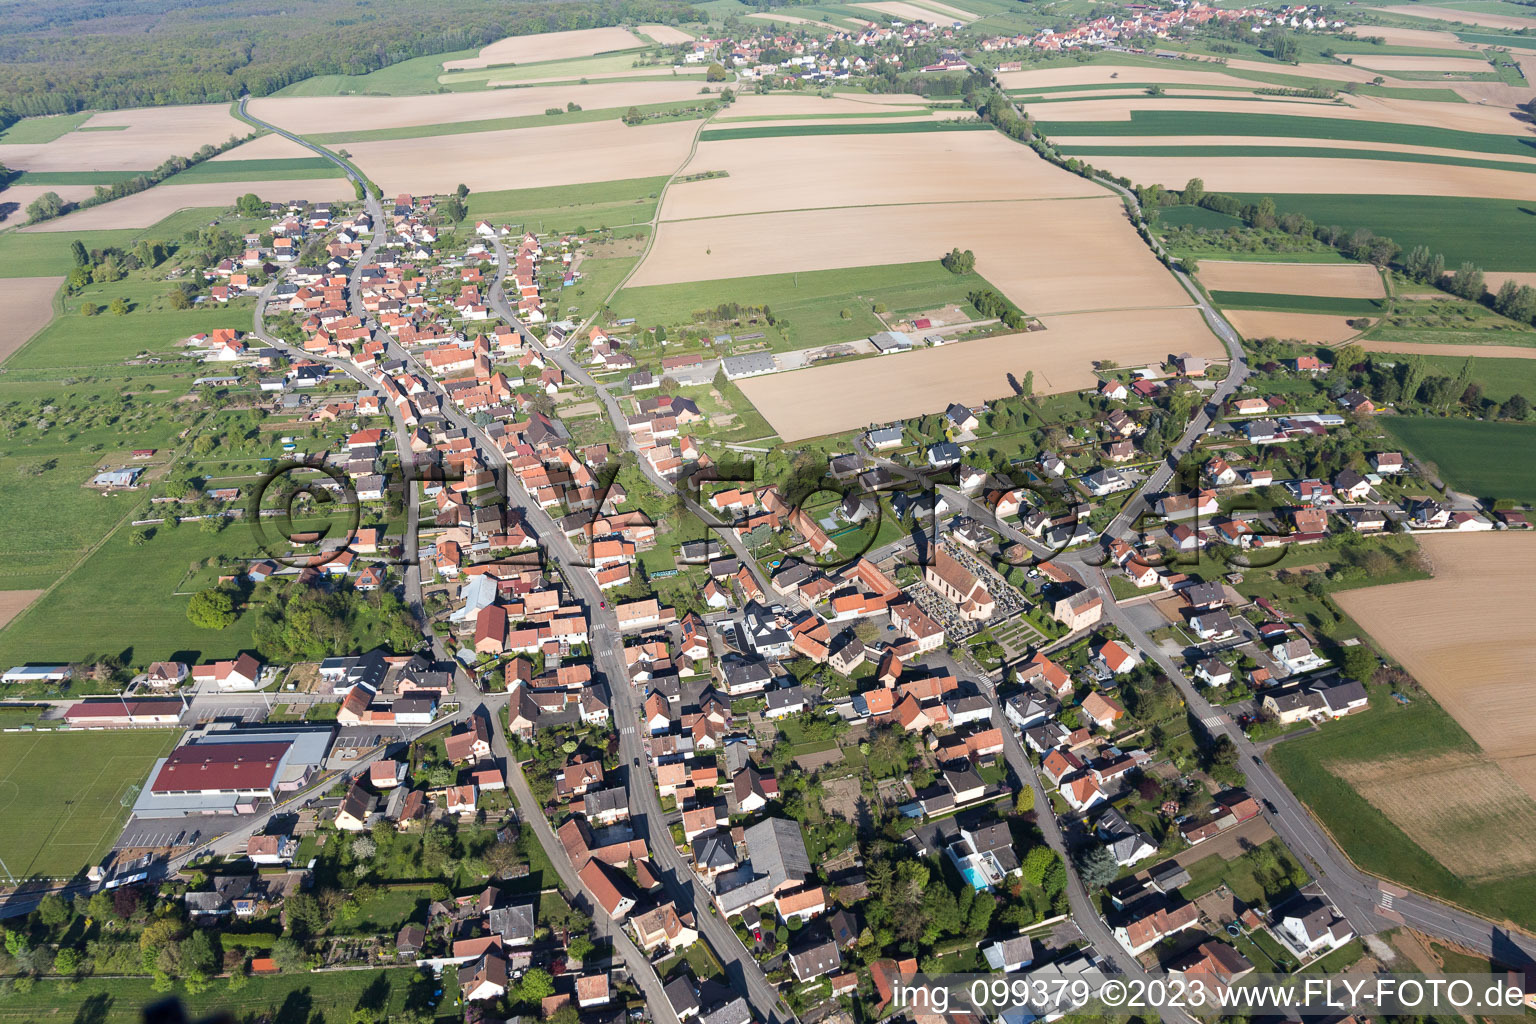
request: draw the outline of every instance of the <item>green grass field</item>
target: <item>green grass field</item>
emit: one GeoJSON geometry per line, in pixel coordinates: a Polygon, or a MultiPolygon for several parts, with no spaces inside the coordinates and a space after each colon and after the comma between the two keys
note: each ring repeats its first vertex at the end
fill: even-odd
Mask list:
{"type": "Polygon", "coordinates": [[[613,301],[614,312],[620,317],[634,317],[645,325],[686,323],[694,312],[733,302],[746,306],[768,306],[779,321],[785,349],[852,340],[878,332],[884,328],[871,311],[874,304],[881,301],[894,313],[931,310],[952,302],[964,305],[969,291],[990,286],[978,275],[953,275],[935,260],[927,262],[752,277],[625,289],[613,301]],[[848,320],[840,316],[845,308],[851,314],[848,320]]]}
{"type": "MultiPolygon", "coordinates": [[[[1508,358],[1479,358],[1474,359],[1471,379],[1482,386],[1484,397],[1502,403],[1516,393],[1529,397],[1536,396],[1536,360],[1508,358]]],[[[1459,356],[1422,356],[1431,373],[1456,377],[1464,360],[1459,356]]]]}
{"type": "MultiPolygon", "coordinates": [[[[349,1020],[355,1007],[368,1006],[380,1021],[412,1001],[426,1007],[425,1000],[438,985],[422,972],[404,968],[251,977],[241,991],[231,992],[222,981],[195,997],[180,989],[170,994],[153,991],[150,978],[88,978],[66,984],[54,979],[39,981],[28,993],[12,992],[0,1005],[0,1022],[31,1022],[52,1018],[84,1024],[140,1024],[145,1007],[175,994],[190,1019],[199,1020],[221,1014],[235,1020],[270,1020],[276,1022],[336,1022],[349,1020]]],[[[439,1008],[452,1010],[451,999],[439,1008]]]]}
{"type": "Polygon", "coordinates": [[[179,734],[174,729],[125,731],[8,733],[0,736],[0,812],[7,825],[0,833],[0,855],[15,876],[69,877],[97,863],[110,849],[130,808],[122,803],[132,786],[143,784],[155,759],[171,751],[179,734]]]}
{"type": "Polygon", "coordinates": [[[179,184],[257,180],[311,179],[343,177],[345,172],[328,159],[316,156],[303,158],[206,161],[196,164],[170,179],[168,183],[179,184]]]}
{"type": "Polygon", "coordinates": [[[0,134],[0,144],[35,144],[51,142],[76,129],[93,116],[91,111],[72,114],[24,118],[0,134]]]}
{"type": "Polygon", "coordinates": [[[1513,454],[1536,452],[1536,425],[1456,419],[1394,416],[1382,418],[1379,423],[1416,455],[1435,464],[1446,483],[1456,490],[1488,498],[1506,498],[1524,502],[1536,501],[1536,461],[1513,454]]]}
{"type": "Polygon", "coordinates": [[[701,141],[803,136],[928,133],[932,132],[992,130],[992,126],[984,122],[972,121],[931,121],[855,124],[765,125],[742,128],[708,129],[700,134],[701,141]]]}
{"type": "MultiPolygon", "coordinates": [[[[1536,229],[1536,202],[1458,197],[1320,194],[1276,194],[1272,196],[1279,212],[1300,212],[1321,225],[1339,225],[1350,230],[1363,227],[1390,238],[1406,250],[1421,244],[1444,255],[1448,268],[1468,259],[1489,270],[1536,270],[1536,247],[1529,244],[1530,233],[1536,229]]],[[[1236,197],[1247,202],[1258,201],[1258,194],[1240,194],[1236,197]]]]}
{"type": "Polygon", "coordinates": [[[434,81],[435,87],[428,92],[443,88],[453,91],[483,90],[493,83],[514,83],[546,79],[588,79],[609,73],[629,71],[636,68],[638,60],[651,48],[642,46],[626,50],[590,56],[449,72],[442,74],[442,81],[434,81]]]}
{"type": "MultiPolygon", "coordinates": [[[[370,130],[330,132],[307,136],[311,141],[326,145],[396,140],[478,133],[621,119],[631,107],[613,107],[561,112],[557,114],[539,114],[370,130]]],[[[711,99],[702,96],[696,101],[669,102],[638,105],[634,108],[645,114],[671,112],[701,106],[711,99]]],[[[580,91],[573,91],[573,100],[580,97],[580,91]]]]}
{"type": "MultiPolygon", "coordinates": [[[[1457,32],[1455,36],[1462,41],[1482,46],[1503,46],[1515,49],[1536,49],[1536,37],[1528,36],[1509,35],[1481,32],[1457,32]]],[[[1525,16],[1530,16],[1529,12],[1525,12],[1525,16]]]]}
{"type": "Polygon", "coordinates": [[[1209,295],[1220,306],[1241,309],[1331,314],[1347,316],[1377,316],[1386,308],[1384,300],[1322,296],[1212,290],[1209,295]]]}
{"type": "Polygon", "coordinates": [[[650,177],[587,184],[470,193],[467,203],[467,221],[487,220],[497,223],[521,224],[537,232],[573,230],[580,226],[588,230],[650,222],[666,177],[650,177]]]}
{"type": "Polygon", "coordinates": [[[130,180],[149,171],[56,171],[54,172],[23,172],[11,183],[18,185],[35,185],[42,186],[65,185],[108,185],[116,182],[130,180]]]}
{"type": "Polygon", "coordinates": [[[1529,164],[1442,155],[1374,150],[1326,149],[1303,146],[1099,146],[1073,147],[1069,141],[1060,148],[1065,154],[1086,159],[1104,156],[1183,157],[1235,157],[1356,159],[1463,166],[1497,170],[1510,170],[1536,174],[1536,165],[1529,164]]]}
{"type": "Polygon", "coordinates": [[[1420,755],[1427,757],[1454,751],[1477,752],[1478,748],[1454,720],[1427,696],[1417,696],[1409,706],[1397,705],[1383,689],[1372,687],[1372,710],[1326,725],[1321,731],[1279,743],[1270,749],[1265,759],[1322,823],[1355,863],[1365,870],[1459,904],[1497,920],[1510,919],[1527,928],[1536,926],[1536,875],[1485,883],[1468,883],[1441,865],[1342,779],[1328,770],[1329,763],[1420,755]]]}
{"type": "Polygon", "coordinates": [[[12,230],[0,232],[0,277],[64,276],[75,266],[70,255],[70,243],[78,237],[88,249],[108,247],[130,247],[140,239],[177,241],[186,233],[217,220],[230,231],[238,234],[248,230],[263,230],[270,224],[265,221],[242,220],[219,208],[192,208],[179,211],[146,228],[67,232],[23,232],[12,230]]]}
{"type": "Polygon", "coordinates": [[[478,48],[459,51],[425,56],[403,61],[364,75],[322,75],[302,80],[284,88],[272,95],[285,97],[298,96],[381,95],[399,96],[438,92],[441,87],[437,80],[445,61],[477,57],[478,48]]]}
{"type": "Polygon", "coordinates": [[[1218,230],[1243,226],[1243,221],[1239,218],[1197,206],[1183,205],[1159,209],[1156,214],[1156,224],[1174,227],[1185,226],[1218,230]]]}
{"type": "Polygon", "coordinates": [[[1201,136],[1234,135],[1360,141],[1425,146],[1481,153],[1523,156],[1536,156],[1536,140],[1520,136],[1503,136],[1430,127],[1324,117],[1197,111],[1133,110],[1129,121],[1106,121],[1040,122],[1041,131],[1054,139],[1075,136],[1201,136]]]}

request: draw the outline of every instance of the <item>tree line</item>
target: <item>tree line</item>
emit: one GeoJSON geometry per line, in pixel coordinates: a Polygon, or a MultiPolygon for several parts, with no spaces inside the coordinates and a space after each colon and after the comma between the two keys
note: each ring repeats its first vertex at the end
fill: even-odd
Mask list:
{"type": "Polygon", "coordinates": [[[260,97],[316,75],[363,75],[415,57],[479,48],[504,37],[648,21],[676,22],[694,17],[691,6],[671,0],[569,0],[560,4],[506,3],[496,0],[439,0],[429,5],[408,5],[379,0],[299,0],[289,5],[244,11],[237,23],[229,21],[223,0],[163,0],[150,4],[102,4],[92,0],[62,0],[49,4],[8,9],[5,51],[0,56],[0,129],[22,117],[125,107],[233,101],[245,92],[260,97]]]}

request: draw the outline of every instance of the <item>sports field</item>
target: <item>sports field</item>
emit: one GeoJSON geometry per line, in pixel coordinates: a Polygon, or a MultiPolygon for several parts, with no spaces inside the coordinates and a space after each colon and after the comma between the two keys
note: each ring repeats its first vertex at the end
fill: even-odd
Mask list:
{"type": "Polygon", "coordinates": [[[68,877],[97,863],[110,849],[129,812],[131,787],[143,784],[155,759],[166,755],[175,745],[179,731],[157,729],[83,732],[46,731],[0,734],[0,821],[0,857],[18,879],[29,876],[68,877]]]}
{"type": "Polygon", "coordinates": [[[1505,498],[1523,502],[1536,501],[1536,459],[1513,457],[1513,453],[1530,453],[1536,450],[1536,425],[1422,417],[1394,416],[1381,418],[1381,424],[1419,457],[1434,463],[1447,483],[1456,490],[1492,499],[1505,498]]]}

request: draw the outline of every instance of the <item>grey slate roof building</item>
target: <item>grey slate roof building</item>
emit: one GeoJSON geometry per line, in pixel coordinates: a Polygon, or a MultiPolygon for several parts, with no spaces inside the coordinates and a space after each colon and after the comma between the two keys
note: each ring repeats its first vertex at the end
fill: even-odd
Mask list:
{"type": "Polygon", "coordinates": [[[720,363],[728,379],[732,380],[775,372],[777,368],[775,357],[770,353],[765,352],[725,357],[720,363]]]}
{"type": "Polygon", "coordinates": [[[491,931],[501,935],[505,945],[520,946],[532,944],[535,932],[535,921],[534,906],[532,901],[493,909],[487,914],[487,921],[491,931]]]}

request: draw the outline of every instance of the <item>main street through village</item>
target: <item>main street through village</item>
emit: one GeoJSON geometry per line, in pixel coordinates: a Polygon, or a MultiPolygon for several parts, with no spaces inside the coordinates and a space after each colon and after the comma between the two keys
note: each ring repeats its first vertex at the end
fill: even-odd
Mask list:
{"type": "MultiPolygon", "coordinates": [[[[478,456],[502,479],[508,505],[518,510],[568,594],[587,609],[596,671],[607,681],[635,829],[647,843],[679,911],[691,912],[734,988],[745,997],[757,1021],[785,1024],[795,1019],[753,956],[714,909],[712,899],[674,845],[649,767],[650,757],[639,724],[639,697],[627,677],[620,626],[577,548],[509,471],[500,445],[449,398],[440,383],[406,348],[386,339],[386,358],[404,361],[432,391],[447,422],[473,440],[478,456]]],[[[1504,929],[1474,915],[1380,882],[1355,868],[1269,767],[1230,717],[1207,702],[1171,658],[1115,598],[1092,547],[1053,559],[1102,597],[1108,618],[1178,686],[1191,716],[1210,736],[1227,736],[1241,754],[1241,766],[1272,827],[1303,859],[1321,887],[1362,935],[1401,923],[1502,959],[1536,959],[1536,939],[1504,929]]],[[[653,1016],[670,1024],[675,1020],[654,967],[586,891],[509,751],[502,723],[507,695],[486,694],[469,672],[456,665],[455,688],[459,706],[448,727],[479,715],[490,729],[494,755],[503,763],[522,820],[532,829],[564,884],[613,940],[615,950],[645,994],[653,1016]]],[[[1183,274],[1175,272],[1231,355],[1230,372],[1197,411],[1164,462],[1146,477],[1103,534],[1103,542],[1127,536],[1154,499],[1169,488],[1179,463],[1211,426],[1216,409],[1240,388],[1250,373],[1237,335],[1183,274]]],[[[1067,860],[1071,913],[1080,931],[1125,975],[1141,978],[1146,972],[1113,938],[1073,866],[1039,777],[1016,734],[1004,723],[992,680],[979,672],[983,691],[993,704],[993,721],[1005,734],[1005,759],[1022,784],[1032,787],[1045,840],[1067,860]]],[[[488,297],[493,312],[520,333],[526,343],[580,384],[595,389],[627,451],[639,453],[617,398],[578,365],[569,349],[544,346],[516,316],[501,287],[509,269],[506,247],[496,238],[497,275],[488,297]]],[[[403,554],[406,602],[425,628],[417,535],[418,513],[407,428],[392,407],[396,443],[406,475],[407,526],[403,554]]],[[[954,508],[977,517],[1042,559],[1054,554],[950,486],[936,488],[954,508]]],[[[365,204],[377,227],[351,274],[353,312],[372,330],[378,329],[362,303],[361,275],[383,234],[384,209],[370,190],[365,204]]],[[[192,848],[169,866],[177,867],[203,852],[230,852],[266,823],[262,818],[192,848]]],[[[657,475],[642,458],[638,463],[656,489],[676,496],[682,508],[708,522],[713,519],[682,489],[657,475]]],[[[715,531],[767,589],[766,573],[731,529],[715,531]]],[[[258,298],[254,331],[263,343],[299,354],[265,329],[264,310],[276,280],[258,298]]],[[[371,374],[348,360],[322,360],[369,389],[377,385],[371,374]]],[[[335,160],[356,180],[343,161],[291,134],[245,115],[248,119],[335,160]]],[[[271,813],[280,813],[315,798],[322,785],[298,793],[271,813]]],[[[894,462],[876,460],[898,477],[921,482],[921,476],[894,462]]],[[[354,777],[383,750],[363,758],[344,774],[354,777]]],[[[448,660],[442,641],[427,630],[436,657],[448,660]]]]}

